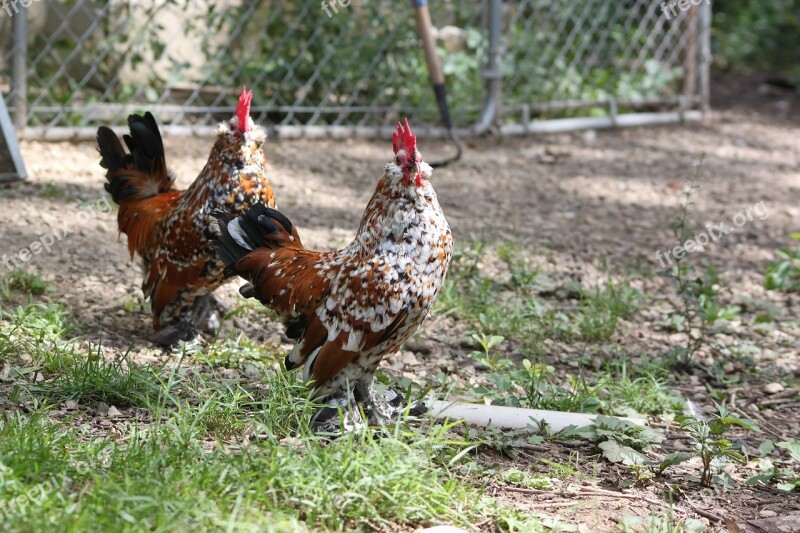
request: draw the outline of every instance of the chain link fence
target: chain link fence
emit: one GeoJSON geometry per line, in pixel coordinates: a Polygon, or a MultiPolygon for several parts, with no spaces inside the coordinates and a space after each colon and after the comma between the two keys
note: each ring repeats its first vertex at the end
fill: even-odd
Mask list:
{"type": "MultiPolygon", "coordinates": [[[[242,84],[254,90],[253,118],[286,134],[378,133],[390,127],[401,116],[410,116],[424,135],[440,132],[437,105],[431,89],[410,3],[385,0],[229,0],[0,0],[0,85],[22,137],[93,136],[97,124],[120,126],[131,111],[151,110],[167,130],[204,132],[231,115],[242,84]]],[[[512,133],[696,119],[708,102],[708,25],[710,10],[707,0],[674,0],[672,5],[643,0],[576,0],[562,3],[548,0],[431,0],[430,6],[454,120],[462,135],[479,134],[492,129],[512,133]]]]}

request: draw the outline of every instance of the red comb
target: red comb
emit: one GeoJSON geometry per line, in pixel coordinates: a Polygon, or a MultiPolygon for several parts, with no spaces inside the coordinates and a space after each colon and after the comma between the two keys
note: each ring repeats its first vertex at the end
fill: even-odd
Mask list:
{"type": "Polygon", "coordinates": [[[247,121],[249,116],[252,97],[252,91],[247,91],[245,86],[243,86],[236,110],[236,118],[237,116],[240,131],[245,132],[248,130],[248,123],[247,121]]]}
{"type": "Polygon", "coordinates": [[[395,154],[401,149],[405,150],[408,153],[414,153],[416,150],[416,135],[412,133],[407,118],[404,119],[405,124],[398,122],[397,128],[397,132],[393,133],[393,148],[395,154]]]}

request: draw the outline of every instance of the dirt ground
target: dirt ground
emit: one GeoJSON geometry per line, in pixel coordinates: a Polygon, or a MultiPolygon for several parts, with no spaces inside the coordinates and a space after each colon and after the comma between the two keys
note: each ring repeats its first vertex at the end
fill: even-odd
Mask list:
{"type": "MultiPolygon", "coordinates": [[[[756,410],[751,407],[767,398],[764,385],[772,378],[800,380],[800,343],[796,318],[800,297],[764,291],[763,273],[791,232],[800,230],[800,98],[755,81],[719,79],[715,84],[714,116],[707,123],[525,138],[469,140],[461,163],[436,171],[432,179],[457,241],[518,242],[552,278],[591,285],[611,275],[657,271],[656,253],[674,246],[669,224],[694,161],[706,154],[690,218],[697,224],[730,222],[736,214],[763,202],[769,213],[709,245],[705,255],[723,274],[730,301],[755,301],[776,306],[788,327],[765,329],[758,337],[743,323],[740,339],[754,342],[759,349],[753,360],[765,371],[764,382],[736,390],[734,407],[759,422],[774,441],[800,437],[798,390],[789,388],[783,400],[756,410]]],[[[110,355],[130,348],[133,360],[145,362],[171,357],[151,347],[148,311],[129,306],[140,298],[140,271],[128,257],[124,237],[118,240],[114,213],[87,209],[87,205],[103,208],[103,174],[94,142],[46,143],[27,141],[20,143],[31,179],[0,187],[0,254],[14,253],[47,234],[70,225],[74,230],[24,265],[53,283],[51,298],[68,306],[81,321],[83,336],[102,343],[110,355]]],[[[356,139],[341,141],[272,141],[265,147],[271,163],[270,177],[279,206],[300,228],[306,246],[332,249],[349,241],[390,153],[390,142],[356,139]]],[[[557,490],[492,488],[488,490],[524,509],[562,517],[583,531],[614,530],[621,515],[649,516],[662,511],[663,484],[621,493],[616,487],[618,468],[598,458],[580,463],[601,478],[601,486],[590,488],[572,479],[557,490]]],[[[800,497],[767,487],[697,492],[671,508],[674,516],[696,518],[723,532],[726,518],[742,523],[800,511],[800,497]]],[[[465,382],[477,373],[460,342],[467,326],[440,316],[429,322],[410,347],[384,362],[388,372],[411,376],[446,372],[465,382]]],[[[638,287],[659,297],[631,323],[624,323],[616,339],[630,349],[658,355],[675,340],[654,326],[664,315],[667,293],[659,276],[636,276],[638,287]]],[[[167,159],[182,186],[191,183],[204,162],[212,141],[200,138],[166,138],[167,159]]],[[[553,443],[522,449],[513,460],[485,451],[481,460],[541,468],[540,456],[569,463],[576,456],[593,457],[592,445],[553,443]]],[[[265,344],[281,345],[281,327],[253,312],[226,324],[265,344]]],[[[677,386],[684,396],[706,407],[712,404],[702,375],[686,375],[677,386]]],[[[583,348],[556,343],[548,350],[555,366],[573,367],[583,348]]],[[[444,143],[419,141],[423,156],[430,161],[450,150],[444,143]]],[[[240,304],[235,282],[221,289],[222,301],[232,307],[240,304]]],[[[683,436],[669,432],[663,451],[686,448],[683,436]]]]}

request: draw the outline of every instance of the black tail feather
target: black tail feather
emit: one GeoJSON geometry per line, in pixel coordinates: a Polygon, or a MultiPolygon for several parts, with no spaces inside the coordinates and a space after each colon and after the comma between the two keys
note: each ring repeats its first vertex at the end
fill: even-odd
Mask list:
{"type": "Polygon", "coordinates": [[[110,173],[122,169],[128,168],[133,159],[126,153],[117,136],[109,127],[102,126],[98,128],[97,137],[98,149],[101,155],[101,167],[107,169],[110,173]]]}
{"type": "Polygon", "coordinates": [[[129,115],[128,122],[130,133],[122,136],[128,150],[127,152],[112,129],[103,126],[98,128],[97,137],[98,148],[101,155],[100,165],[107,170],[108,183],[104,185],[116,203],[134,196],[145,198],[171,190],[174,179],[167,169],[163,143],[158,126],[152,114],[147,112],[143,115],[129,115]],[[148,183],[134,180],[130,173],[120,172],[127,170],[136,171],[148,177],[148,183]]]}
{"type": "Polygon", "coordinates": [[[226,267],[226,275],[235,275],[232,266],[255,248],[275,248],[275,235],[285,232],[290,233],[293,226],[290,220],[280,212],[261,203],[249,207],[242,215],[237,217],[220,210],[214,210],[211,214],[213,220],[208,229],[209,238],[226,267]],[[284,227],[279,227],[275,222],[284,227]]]}
{"type": "Polygon", "coordinates": [[[166,172],[164,147],[160,131],[154,117],[149,111],[142,116],[133,114],[128,117],[128,123],[131,135],[125,135],[125,141],[131,151],[135,168],[143,172],[159,175],[166,172]]]}

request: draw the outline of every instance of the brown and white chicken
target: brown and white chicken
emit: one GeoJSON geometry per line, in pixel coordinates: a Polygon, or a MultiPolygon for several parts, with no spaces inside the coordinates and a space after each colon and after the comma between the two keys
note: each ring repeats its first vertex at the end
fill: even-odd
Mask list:
{"type": "Polygon", "coordinates": [[[219,209],[238,215],[259,201],[275,207],[272,188],[266,177],[266,158],[263,151],[266,134],[249,116],[252,93],[243,89],[234,115],[230,120],[219,124],[216,139],[205,166],[189,188],[182,191],[174,188],[174,177],[168,169],[159,128],[152,114],[128,116],[130,134],[124,136],[127,152],[113,131],[101,126],[96,133],[102,167],[106,169],[106,189],[119,206],[118,221],[119,232],[127,234],[130,256],[141,256],[144,277],[141,289],[151,302],[155,343],[169,345],[196,338],[198,327],[214,334],[220,320],[211,293],[224,282],[223,265],[205,235],[212,210],[219,209]]]}
{"type": "Polygon", "coordinates": [[[355,239],[343,249],[327,252],[309,250],[303,246],[296,228],[285,215],[264,205],[256,205],[237,217],[221,211],[214,212],[210,232],[229,275],[238,275],[250,282],[239,290],[246,297],[254,297],[280,314],[286,324],[286,334],[297,342],[284,361],[287,369],[302,367],[304,379],[312,381],[320,399],[332,406],[317,413],[316,428],[338,427],[338,408],[345,410],[345,422],[361,424],[357,405],[363,406],[371,421],[381,421],[392,415],[395,402],[375,392],[373,385],[375,371],[384,356],[395,351],[405,343],[428,315],[445,278],[453,249],[451,232],[430,181],[432,169],[422,159],[407,120],[393,135],[394,158],[389,162],[363,215],[355,239]]]}

